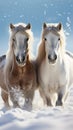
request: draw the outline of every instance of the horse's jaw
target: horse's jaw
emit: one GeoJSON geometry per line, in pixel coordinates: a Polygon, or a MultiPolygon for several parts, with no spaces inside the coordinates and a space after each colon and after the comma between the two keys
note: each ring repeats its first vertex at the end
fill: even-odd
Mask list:
{"type": "Polygon", "coordinates": [[[58,64],[59,62],[60,64],[60,58],[61,60],[60,55],[57,55],[57,59],[55,60],[50,61],[48,58],[47,54],[46,56],[46,60],[45,58],[47,64],[51,66],[54,66],[58,64]]]}
{"type": "Polygon", "coordinates": [[[58,60],[57,58],[55,61],[49,61],[49,59],[47,57],[46,60],[47,64],[51,66],[55,66],[57,64],[58,60]]]}
{"type": "Polygon", "coordinates": [[[53,62],[48,61],[48,64],[53,66],[57,64],[57,60],[55,61],[51,61],[53,62]]]}
{"type": "Polygon", "coordinates": [[[17,66],[19,67],[23,67],[27,64],[25,63],[27,62],[21,63],[16,62],[17,66]]]}

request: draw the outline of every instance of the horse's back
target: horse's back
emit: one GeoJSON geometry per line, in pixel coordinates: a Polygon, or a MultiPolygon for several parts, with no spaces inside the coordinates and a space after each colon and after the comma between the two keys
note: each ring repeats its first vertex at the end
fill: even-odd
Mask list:
{"type": "Polygon", "coordinates": [[[73,53],[69,51],[66,51],[66,55],[73,59],[73,53]]]}
{"type": "Polygon", "coordinates": [[[7,91],[7,90],[4,79],[4,67],[5,63],[6,55],[2,55],[1,57],[0,55],[0,85],[3,90],[7,91]]]}
{"type": "Polygon", "coordinates": [[[6,57],[6,55],[2,55],[1,57],[0,55],[0,62],[2,62],[6,57]]]}
{"type": "Polygon", "coordinates": [[[4,68],[5,63],[6,55],[2,55],[1,57],[0,55],[0,71],[3,67],[4,68]]]}
{"type": "Polygon", "coordinates": [[[69,52],[71,51],[66,51],[66,57],[67,65],[68,69],[67,67],[69,74],[69,78],[70,80],[69,85],[70,87],[73,83],[73,53],[69,52]]]}

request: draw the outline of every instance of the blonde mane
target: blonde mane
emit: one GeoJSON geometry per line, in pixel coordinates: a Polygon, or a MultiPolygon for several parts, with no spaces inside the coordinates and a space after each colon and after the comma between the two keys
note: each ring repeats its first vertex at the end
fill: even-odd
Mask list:
{"type": "Polygon", "coordinates": [[[12,39],[14,35],[18,32],[24,33],[24,34],[28,35],[29,39],[28,48],[29,52],[28,50],[29,59],[32,59],[31,49],[32,49],[33,35],[32,31],[30,29],[26,29],[25,31],[26,24],[20,23],[13,25],[15,26],[15,30],[13,32],[9,29],[10,36],[9,41],[9,46],[6,56],[6,63],[4,69],[5,81],[7,85],[8,83],[8,78],[10,75],[14,67],[14,55],[13,44],[13,40],[12,39]]]}
{"type": "Polygon", "coordinates": [[[40,65],[43,60],[44,59],[46,55],[45,48],[45,43],[43,39],[42,39],[38,47],[38,51],[36,63],[38,64],[36,65],[40,65]]]}
{"type": "Polygon", "coordinates": [[[42,29],[41,41],[38,48],[37,61],[36,59],[37,65],[40,65],[44,59],[46,55],[45,49],[45,45],[44,36],[48,34],[50,32],[54,33],[55,35],[59,35],[60,37],[60,46],[62,54],[63,54],[64,51],[65,53],[65,44],[66,46],[65,41],[65,36],[63,28],[63,26],[60,31],[57,29],[57,24],[47,24],[47,27],[42,29]]]}

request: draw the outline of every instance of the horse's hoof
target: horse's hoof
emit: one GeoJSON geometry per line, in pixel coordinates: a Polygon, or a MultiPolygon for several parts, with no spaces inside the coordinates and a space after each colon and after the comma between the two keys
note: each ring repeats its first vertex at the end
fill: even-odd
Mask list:
{"type": "Polygon", "coordinates": [[[62,101],[57,101],[56,104],[56,106],[63,106],[63,105],[62,101]]]}

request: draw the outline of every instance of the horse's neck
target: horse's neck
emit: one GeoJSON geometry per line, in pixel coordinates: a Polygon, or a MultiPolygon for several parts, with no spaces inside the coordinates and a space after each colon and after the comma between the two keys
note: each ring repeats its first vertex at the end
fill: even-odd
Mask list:
{"type": "Polygon", "coordinates": [[[18,65],[14,64],[14,66],[13,66],[9,75],[9,79],[8,77],[9,81],[9,83],[12,84],[20,83],[18,82],[22,79],[23,81],[24,76],[24,72],[26,69],[25,65],[24,67],[19,67],[18,65]]]}
{"type": "Polygon", "coordinates": [[[25,65],[22,67],[18,66],[16,62],[15,61],[12,69],[12,72],[13,76],[17,75],[21,76],[20,75],[22,76],[26,73],[28,73],[26,72],[31,70],[31,66],[32,66],[29,60],[27,60],[25,65]]]}
{"type": "Polygon", "coordinates": [[[32,64],[29,59],[27,61],[26,59],[26,64],[22,67],[18,66],[15,59],[13,62],[11,63],[13,63],[9,72],[8,75],[9,84],[15,85],[13,84],[19,84],[19,82],[24,82],[24,78],[25,80],[28,75],[29,77],[30,72],[31,74],[33,70],[32,64]]]}
{"type": "Polygon", "coordinates": [[[26,69],[26,65],[23,67],[19,67],[15,62],[14,65],[12,69],[12,72],[13,76],[18,75],[23,75],[23,74],[26,69]]]}

